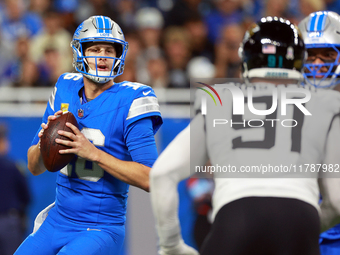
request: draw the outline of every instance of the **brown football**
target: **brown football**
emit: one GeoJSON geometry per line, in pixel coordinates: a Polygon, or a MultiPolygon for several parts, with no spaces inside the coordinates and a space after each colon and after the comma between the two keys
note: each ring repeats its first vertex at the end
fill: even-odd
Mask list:
{"type": "Polygon", "coordinates": [[[51,172],[55,172],[58,171],[67,165],[75,156],[75,154],[60,154],[59,150],[70,148],[70,147],[59,144],[55,142],[56,137],[57,138],[65,140],[70,140],[68,137],[62,136],[58,134],[58,130],[62,130],[74,133],[70,128],[66,126],[66,121],[78,127],[77,120],[71,112],[67,112],[58,117],[54,120],[49,122],[48,129],[44,130],[40,143],[40,149],[42,156],[44,164],[47,170],[51,172]]]}

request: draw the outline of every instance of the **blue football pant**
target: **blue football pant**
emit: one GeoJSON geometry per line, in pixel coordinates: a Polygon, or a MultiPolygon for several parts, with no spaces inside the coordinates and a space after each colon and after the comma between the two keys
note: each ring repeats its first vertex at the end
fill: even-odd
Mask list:
{"type": "Polygon", "coordinates": [[[125,233],[125,225],[120,225],[111,227],[103,228],[96,226],[92,228],[87,226],[82,226],[80,225],[76,226],[73,224],[69,226],[61,225],[48,216],[36,233],[29,235],[26,239],[20,246],[15,253],[15,255],[80,255],[78,254],[87,255],[101,255],[118,254],[123,244],[125,233]]]}

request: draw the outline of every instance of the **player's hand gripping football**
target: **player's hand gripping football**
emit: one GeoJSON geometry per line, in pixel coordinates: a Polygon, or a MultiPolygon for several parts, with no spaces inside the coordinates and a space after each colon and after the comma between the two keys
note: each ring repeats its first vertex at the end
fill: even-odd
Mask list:
{"type": "Polygon", "coordinates": [[[185,244],[183,240],[181,240],[180,243],[175,246],[171,247],[160,247],[158,254],[161,255],[199,255],[199,254],[196,250],[189,246],[185,244]]]}
{"type": "Polygon", "coordinates": [[[85,137],[83,133],[81,133],[79,129],[71,123],[67,122],[66,126],[70,128],[74,133],[69,132],[61,130],[58,131],[58,134],[67,137],[73,141],[71,141],[56,139],[56,143],[71,147],[70,149],[60,150],[59,153],[62,154],[66,154],[73,153],[87,160],[92,161],[96,161],[96,153],[98,149],[85,137]]]}
{"type": "MultiPolygon", "coordinates": [[[[53,115],[48,116],[48,122],[46,123],[42,123],[41,126],[42,128],[38,134],[38,136],[41,140],[41,138],[43,135],[44,129],[45,131],[48,127],[48,125],[51,120],[55,120],[58,116],[63,114],[64,113],[60,110],[58,111],[53,115]]],[[[40,141],[39,142],[39,148],[40,146],[40,141]]]]}

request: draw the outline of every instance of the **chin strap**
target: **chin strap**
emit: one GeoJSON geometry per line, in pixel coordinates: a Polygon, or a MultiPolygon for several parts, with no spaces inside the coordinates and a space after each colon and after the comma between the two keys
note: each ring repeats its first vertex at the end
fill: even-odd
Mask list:
{"type": "MultiPolygon", "coordinates": [[[[112,76],[113,73],[114,75],[114,71],[113,71],[115,67],[111,71],[98,71],[91,69],[86,58],[84,58],[84,61],[88,68],[87,74],[84,73],[84,76],[88,78],[97,83],[105,83],[109,81],[115,79],[112,77],[103,77],[104,76],[112,76]],[[100,76],[102,76],[101,77],[97,77],[100,76]]],[[[116,66],[119,61],[116,61],[116,62],[115,66],[116,66]]]]}
{"type": "Polygon", "coordinates": [[[89,67],[89,69],[88,73],[91,75],[96,76],[96,78],[101,78],[108,79],[110,78],[102,77],[97,77],[97,75],[100,76],[111,76],[112,72],[110,71],[99,71],[97,72],[89,67]]]}

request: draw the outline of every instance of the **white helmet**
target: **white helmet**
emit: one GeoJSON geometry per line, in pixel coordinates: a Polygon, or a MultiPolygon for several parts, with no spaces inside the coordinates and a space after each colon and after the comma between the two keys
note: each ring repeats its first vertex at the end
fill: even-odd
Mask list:
{"type": "Polygon", "coordinates": [[[337,53],[336,59],[331,61],[322,61],[326,63],[321,64],[305,63],[305,70],[304,74],[306,82],[318,87],[333,87],[340,82],[340,68],[338,63],[340,55],[340,17],[337,13],[329,11],[318,11],[311,14],[300,22],[299,27],[303,37],[307,51],[311,49],[330,48],[337,53]],[[328,68],[322,70],[327,70],[326,72],[320,70],[324,67],[328,68]]]}
{"type": "Polygon", "coordinates": [[[104,16],[92,16],[79,25],[74,34],[71,44],[73,52],[73,65],[78,72],[82,73],[86,77],[97,83],[105,83],[122,74],[124,69],[125,59],[128,47],[128,43],[126,42],[122,31],[118,24],[109,18],[104,16]],[[99,42],[112,43],[116,51],[116,57],[105,57],[114,61],[111,71],[97,71],[97,59],[102,57],[89,56],[89,57],[84,55],[84,43],[88,43],[91,42],[99,42]],[[87,58],[95,58],[96,69],[92,70],[88,64],[87,58]]]}

